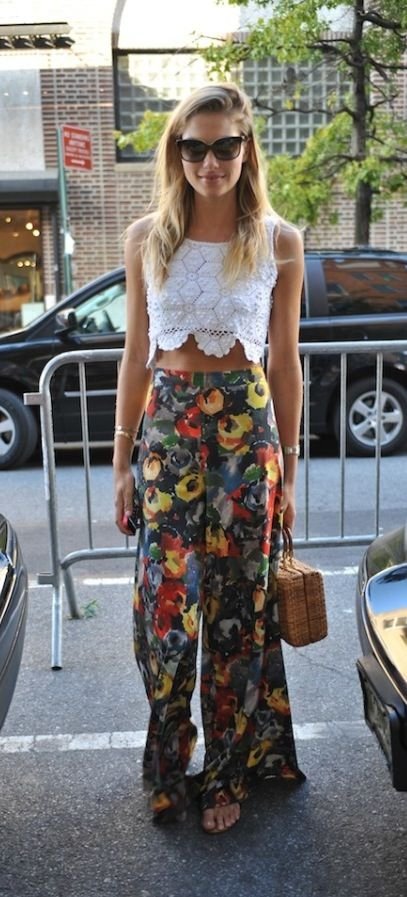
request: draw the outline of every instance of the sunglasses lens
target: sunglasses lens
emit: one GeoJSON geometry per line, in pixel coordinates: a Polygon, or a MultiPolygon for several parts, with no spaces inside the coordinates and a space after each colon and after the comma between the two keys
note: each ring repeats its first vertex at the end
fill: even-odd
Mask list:
{"type": "Polygon", "coordinates": [[[217,159],[225,161],[234,159],[239,155],[242,139],[241,137],[229,137],[227,138],[221,139],[215,142],[213,146],[213,150],[217,159]]]}
{"type": "Polygon", "coordinates": [[[190,140],[181,140],[179,144],[181,155],[184,161],[195,162],[199,162],[204,159],[207,149],[206,144],[200,141],[190,140]]]}
{"type": "Polygon", "coordinates": [[[233,137],[233,136],[220,139],[209,145],[199,140],[186,139],[177,141],[178,146],[183,160],[189,162],[201,162],[205,157],[209,149],[213,152],[216,158],[221,161],[228,161],[236,158],[239,154],[241,145],[244,138],[240,136],[233,137]]]}

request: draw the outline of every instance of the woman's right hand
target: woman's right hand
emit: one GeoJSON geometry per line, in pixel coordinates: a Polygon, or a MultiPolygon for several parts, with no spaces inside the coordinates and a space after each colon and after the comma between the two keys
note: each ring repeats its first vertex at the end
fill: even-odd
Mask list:
{"type": "Polygon", "coordinates": [[[135,481],[134,474],[130,466],[123,469],[115,470],[114,475],[115,505],[115,522],[120,531],[125,535],[133,535],[133,531],[128,527],[127,522],[128,518],[133,512],[135,481]]]}

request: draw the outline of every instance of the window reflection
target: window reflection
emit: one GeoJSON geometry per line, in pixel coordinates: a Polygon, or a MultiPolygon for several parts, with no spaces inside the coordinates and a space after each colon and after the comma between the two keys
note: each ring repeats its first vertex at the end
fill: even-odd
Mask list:
{"type": "Polygon", "coordinates": [[[392,313],[399,313],[407,311],[407,265],[405,261],[381,258],[375,259],[340,259],[330,258],[322,260],[327,287],[327,297],[330,315],[342,315],[392,313]]]}

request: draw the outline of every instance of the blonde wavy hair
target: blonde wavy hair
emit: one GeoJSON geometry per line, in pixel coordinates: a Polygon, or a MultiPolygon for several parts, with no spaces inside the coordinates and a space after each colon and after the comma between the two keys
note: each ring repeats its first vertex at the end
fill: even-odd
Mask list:
{"type": "Polygon", "coordinates": [[[154,193],[153,203],[156,209],[152,225],[144,244],[144,259],[155,282],[161,286],[168,276],[168,266],[175,252],[185,238],[193,216],[194,191],[185,177],[176,139],[181,137],[188,121],[197,114],[203,112],[220,112],[232,118],[243,136],[250,138],[247,142],[247,154],[237,186],[237,199],[238,213],[235,233],[232,237],[224,263],[224,272],[227,280],[232,283],[240,274],[253,272],[259,259],[265,256],[269,249],[264,216],[272,212],[267,195],[266,181],[261,159],[261,152],[253,131],[253,115],[249,99],[234,83],[218,83],[204,86],[196,90],[173,110],[159,143],[156,154],[154,193]]]}

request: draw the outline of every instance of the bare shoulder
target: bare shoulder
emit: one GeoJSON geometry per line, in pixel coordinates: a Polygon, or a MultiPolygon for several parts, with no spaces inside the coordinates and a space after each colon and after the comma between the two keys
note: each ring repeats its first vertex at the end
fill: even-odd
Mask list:
{"type": "Polygon", "coordinates": [[[277,306],[282,300],[285,310],[290,305],[295,315],[299,314],[299,310],[304,274],[304,248],[302,235],[300,230],[290,223],[281,219],[276,227],[275,248],[275,256],[278,272],[278,276],[274,294],[277,306]]]}
{"type": "Polygon", "coordinates": [[[150,214],[136,220],[131,224],[129,226],[126,231],[126,245],[131,247],[133,250],[142,245],[142,244],[148,236],[153,226],[155,218],[153,214],[150,214]]]}
{"type": "Polygon", "coordinates": [[[296,262],[303,258],[304,249],[301,231],[296,227],[290,223],[283,220],[280,220],[276,228],[275,239],[275,245],[276,259],[279,264],[283,264],[289,262],[296,262]]]}

